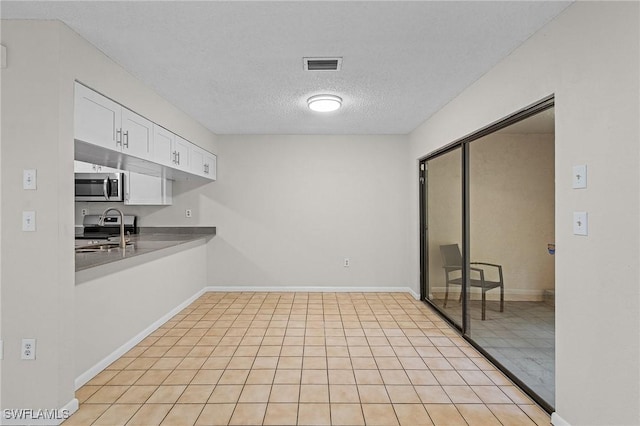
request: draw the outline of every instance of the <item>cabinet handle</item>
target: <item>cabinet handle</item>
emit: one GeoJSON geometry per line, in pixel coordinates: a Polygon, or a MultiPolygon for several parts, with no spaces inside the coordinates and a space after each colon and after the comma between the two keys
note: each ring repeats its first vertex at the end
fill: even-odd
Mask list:
{"type": "Polygon", "coordinates": [[[129,138],[128,131],[127,131],[123,133],[123,146],[127,148],[129,148],[129,138]],[[126,138],[126,142],[124,142],[125,136],[126,138]]]}
{"type": "Polygon", "coordinates": [[[177,164],[180,165],[180,152],[176,152],[177,156],[177,164]]]}
{"type": "Polygon", "coordinates": [[[207,174],[209,173],[209,164],[204,164],[204,173],[207,174]]]}
{"type": "Polygon", "coordinates": [[[176,151],[173,151],[172,154],[172,161],[175,165],[176,161],[176,151]]]}
{"type": "Polygon", "coordinates": [[[116,132],[116,145],[121,145],[122,143],[122,129],[117,129],[116,132]]]}

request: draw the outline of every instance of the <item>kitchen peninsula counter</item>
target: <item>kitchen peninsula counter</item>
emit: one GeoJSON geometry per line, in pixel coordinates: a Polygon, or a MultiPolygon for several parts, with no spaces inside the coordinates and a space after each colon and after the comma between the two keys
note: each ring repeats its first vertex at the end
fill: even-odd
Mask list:
{"type": "MultiPolygon", "coordinates": [[[[216,234],[216,227],[140,227],[138,233],[126,238],[134,245],[123,250],[119,248],[108,251],[104,251],[75,254],[75,260],[76,282],[80,275],[108,274],[146,261],[151,260],[207,242],[216,234]]],[[[76,240],[76,247],[82,244],[80,240],[76,240]]],[[[118,237],[112,237],[110,241],[118,241],[118,237]]],[[[90,240],[85,242],[90,245],[90,240]]]]}

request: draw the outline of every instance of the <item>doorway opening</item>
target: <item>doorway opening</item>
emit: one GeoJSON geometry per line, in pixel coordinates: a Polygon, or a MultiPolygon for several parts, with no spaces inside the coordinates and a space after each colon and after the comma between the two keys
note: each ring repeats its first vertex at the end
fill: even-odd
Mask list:
{"type": "Polygon", "coordinates": [[[423,158],[420,162],[421,298],[436,309],[448,320],[477,348],[550,413],[555,404],[555,164],[554,99],[550,97],[539,102],[423,158]]]}

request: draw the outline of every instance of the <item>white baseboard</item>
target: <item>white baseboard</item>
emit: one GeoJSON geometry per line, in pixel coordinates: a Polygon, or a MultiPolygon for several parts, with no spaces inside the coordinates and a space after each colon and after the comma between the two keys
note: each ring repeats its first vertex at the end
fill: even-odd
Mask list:
{"type": "Polygon", "coordinates": [[[71,414],[75,413],[78,409],[79,407],[79,403],[78,399],[74,398],[62,408],[62,410],[66,410],[71,414]]]}
{"type": "Polygon", "coordinates": [[[208,290],[204,288],[180,304],[157,320],[135,336],[113,352],[83,373],[75,379],[75,389],[77,390],[85,384],[112,363],[134,347],[149,335],[198,298],[208,290]]]}
{"type": "Polygon", "coordinates": [[[410,288],[406,288],[406,291],[410,293],[412,297],[416,300],[420,300],[420,295],[414,291],[414,290],[410,288]]]}
{"type": "Polygon", "coordinates": [[[0,425],[5,426],[13,425],[20,426],[28,425],[31,426],[55,426],[59,425],[79,409],[79,401],[75,398],[61,408],[53,410],[16,410],[6,409],[2,411],[2,417],[0,417],[0,425]]]}
{"type": "Polygon", "coordinates": [[[555,412],[551,414],[551,421],[552,425],[557,426],[572,426],[568,422],[563,419],[555,412]]]}
{"type": "Polygon", "coordinates": [[[211,292],[329,292],[348,292],[352,293],[365,292],[396,292],[409,293],[417,300],[419,300],[419,295],[409,287],[357,287],[353,286],[347,287],[319,286],[269,286],[265,287],[259,286],[207,286],[204,291],[211,292]]]}

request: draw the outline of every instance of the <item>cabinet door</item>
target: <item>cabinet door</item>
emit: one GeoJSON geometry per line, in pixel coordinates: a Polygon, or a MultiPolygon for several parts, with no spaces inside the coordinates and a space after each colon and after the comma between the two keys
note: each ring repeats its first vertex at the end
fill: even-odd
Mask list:
{"type": "Polygon", "coordinates": [[[126,175],[125,205],[172,205],[172,181],[164,178],[150,176],[132,172],[128,172],[126,175]]]}
{"type": "Polygon", "coordinates": [[[191,144],[189,171],[194,174],[214,180],[215,180],[216,168],[216,156],[195,145],[191,144]]]}
{"type": "Polygon", "coordinates": [[[75,83],[74,136],[78,140],[107,148],[113,150],[121,150],[121,113],[122,107],[116,103],[93,91],[80,84],[75,83]]]}
{"type": "Polygon", "coordinates": [[[152,160],[153,136],[153,123],[141,116],[125,108],[122,108],[122,152],[144,159],[152,160]]]}
{"type": "Polygon", "coordinates": [[[191,145],[189,163],[189,170],[190,172],[200,176],[204,175],[204,171],[205,169],[204,165],[205,161],[205,151],[202,149],[194,145],[191,145]]]}
{"type": "Polygon", "coordinates": [[[160,164],[173,167],[174,166],[173,159],[173,147],[176,135],[160,126],[154,124],[153,127],[154,130],[153,135],[153,161],[160,164]]]}
{"type": "Polygon", "coordinates": [[[203,176],[216,181],[217,161],[217,156],[205,151],[204,162],[203,166],[204,172],[203,176]]]}
{"type": "Polygon", "coordinates": [[[176,135],[175,137],[174,150],[174,163],[173,167],[182,170],[188,171],[189,167],[189,158],[190,148],[192,145],[191,143],[181,137],[176,135]]]}

